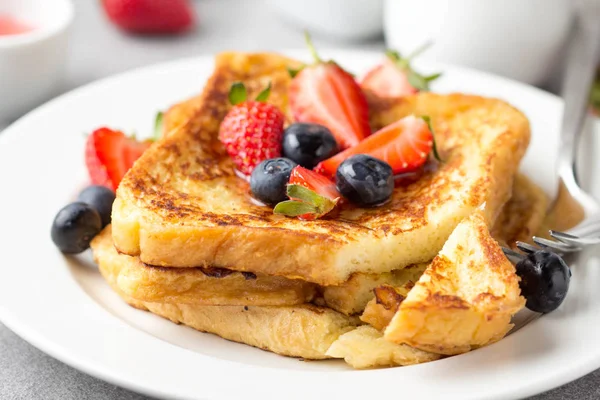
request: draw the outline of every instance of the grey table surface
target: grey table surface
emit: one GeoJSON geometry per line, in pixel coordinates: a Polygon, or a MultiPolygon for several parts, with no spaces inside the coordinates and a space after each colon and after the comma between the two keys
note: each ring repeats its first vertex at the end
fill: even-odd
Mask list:
{"type": "MultiPolygon", "coordinates": [[[[140,66],[202,54],[209,54],[228,49],[249,50],[275,50],[285,48],[297,48],[303,46],[301,30],[276,17],[264,0],[196,0],[194,4],[199,16],[199,26],[193,33],[177,38],[127,36],[112,27],[105,19],[99,7],[100,1],[84,0],[75,0],[76,16],[72,32],[68,76],[62,91],[66,91],[103,77],[140,66]]],[[[21,339],[0,323],[0,399],[58,399],[139,400],[148,398],[97,379],[74,369],[56,360],[33,347],[21,339]]],[[[531,398],[537,400],[580,399],[600,399],[600,369],[589,375],[555,390],[531,398]]],[[[316,37],[319,45],[325,47],[352,48],[379,50],[385,48],[382,39],[361,43],[347,43],[331,39],[316,37]]]]}

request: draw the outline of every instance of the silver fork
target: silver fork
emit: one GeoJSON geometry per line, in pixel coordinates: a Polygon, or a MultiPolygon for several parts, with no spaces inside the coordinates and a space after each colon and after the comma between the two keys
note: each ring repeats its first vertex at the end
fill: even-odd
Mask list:
{"type": "MultiPolygon", "coordinates": [[[[586,245],[600,244],[600,204],[579,186],[575,166],[575,153],[580,139],[588,109],[589,93],[593,80],[600,47],[600,0],[578,0],[576,4],[577,16],[577,23],[569,44],[567,61],[562,89],[562,94],[565,104],[559,143],[559,154],[557,162],[557,174],[559,178],[559,190],[554,206],[566,197],[570,197],[580,205],[584,218],[578,225],[564,232],[550,230],[550,236],[556,240],[551,240],[534,236],[533,241],[542,248],[549,248],[554,251],[562,253],[569,253],[579,251],[586,245]]],[[[517,246],[526,252],[539,249],[526,243],[518,242],[517,246]]]]}

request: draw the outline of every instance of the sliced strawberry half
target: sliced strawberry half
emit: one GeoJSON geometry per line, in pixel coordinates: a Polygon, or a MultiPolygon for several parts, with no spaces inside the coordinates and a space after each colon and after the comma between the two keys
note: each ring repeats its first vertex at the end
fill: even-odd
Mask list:
{"type": "Polygon", "coordinates": [[[360,81],[360,85],[363,90],[368,90],[381,97],[398,97],[411,95],[420,91],[425,91],[429,90],[429,84],[440,76],[440,73],[426,76],[420,74],[413,69],[410,64],[413,59],[429,46],[425,46],[403,59],[397,51],[387,51],[385,60],[379,65],[368,71],[360,81]]]}
{"type": "Polygon", "coordinates": [[[128,137],[122,132],[103,127],[96,130],[88,136],[85,153],[85,160],[89,175],[93,184],[103,185],[115,191],[123,177],[135,162],[151,144],[153,141],[138,141],[134,138],[128,137]]]}
{"type": "Polygon", "coordinates": [[[435,148],[433,132],[430,126],[428,118],[418,118],[414,116],[408,116],[381,129],[357,145],[338,154],[320,163],[315,169],[319,173],[333,177],[341,163],[352,155],[361,154],[367,154],[386,162],[391,166],[394,174],[408,172],[416,169],[423,165],[432,149],[438,158],[435,148]]]}
{"type": "Polygon", "coordinates": [[[412,86],[408,80],[406,73],[398,68],[396,64],[391,59],[386,59],[383,63],[370,70],[361,80],[360,85],[364,90],[369,90],[381,97],[400,97],[414,94],[419,91],[412,86]]]}
{"type": "Polygon", "coordinates": [[[313,220],[321,217],[333,210],[340,199],[341,195],[337,190],[334,183],[326,177],[315,172],[299,166],[292,170],[287,188],[287,194],[291,200],[281,202],[276,205],[274,209],[274,213],[307,220],[313,220]]]}
{"type": "Polygon", "coordinates": [[[306,67],[299,71],[292,81],[289,90],[289,99],[290,107],[295,119],[299,122],[308,122],[322,124],[330,129],[339,145],[343,149],[354,146],[371,133],[368,118],[368,107],[366,99],[360,87],[352,76],[333,61],[324,62],[318,56],[308,35],[306,36],[307,43],[315,60],[314,64],[306,67]]]}

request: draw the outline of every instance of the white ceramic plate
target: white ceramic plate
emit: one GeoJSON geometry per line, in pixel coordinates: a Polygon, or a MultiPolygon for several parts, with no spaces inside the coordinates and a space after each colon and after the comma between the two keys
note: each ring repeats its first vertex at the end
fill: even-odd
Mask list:
{"type": "MultiPolygon", "coordinates": [[[[128,307],[108,288],[87,256],[66,258],[54,248],[49,235],[50,226],[56,211],[73,198],[86,181],[83,159],[84,133],[102,125],[138,132],[150,132],[154,113],[199,92],[212,69],[212,58],[203,57],[142,69],[95,83],[56,99],[18,121],[0,136],[0,237],[2,274],[0,280],[0,319],[22,337],[47,353],[81,370],[116,384],[155,396],[210,399],[339,397],[350,398],[382,398],[391,394],[411,398],[480,399],[507,399],[531,395],[568,382],[600,366],[600,347],[596,345],[600,330],[600,299],[597,288],[600,278],[598,260],[592,257],[574,271],[570,295],[560,310],[528,324],[498,343],[470,353],[427,364],[408,367],[361,371],[351,370],[340,361],[306,362],[282,357],[175,325],[152,315],[128,307]]],[[[553,170],[561,106],[557,98],[533,88],[474,71],[445,66],[423,65],[425,72],[444,70],[444,77],[434,86],[438,92],[458,91],[484,94],[506,99],[524,111],[532,121],[533,139],[522,169],[552,195],[554,188],[553,170]]],[[[326,52],[357,74],[380,59],[378,54],[349,52],[326,52]]]]}

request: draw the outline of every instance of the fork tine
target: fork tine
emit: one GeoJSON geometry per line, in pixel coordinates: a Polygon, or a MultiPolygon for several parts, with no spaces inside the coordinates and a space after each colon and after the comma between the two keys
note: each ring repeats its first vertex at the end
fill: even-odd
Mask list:
{"type": "Polygon", "coordinates": [[[553,250],[558,250],[556,251],[567,253],[581,250],[581,247],[566,243],[558,241],[550,240],[540,237],[534,236],[533,241],[538,245],[544,248],[549,248],[553,250]]]}
{"type": "Polygon", "coordinates": [[[550,230],[550,234],[552,237],[565,243],[571,244],[575,246],[585,245],[600,244],[600,237],[580,237],[576,236],[563,232],[550,230]]]}
{"type": "Polygon", "coordinates": [[[507,258],[514,264],[516,264],[524,258],[522,254],[515,251],[509,248],[503,247],[502,248],[502,249],[507,258]]]}
{"type": "Polygon", "coordinates": [[[529,244],[521,241],[517,241],[516,246],[522,251],[528,253],[533,253],[539,250],[541,250],[535,246],[529,244]]]}

